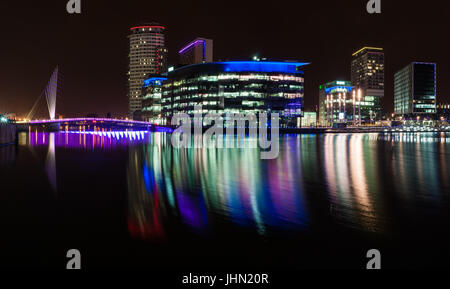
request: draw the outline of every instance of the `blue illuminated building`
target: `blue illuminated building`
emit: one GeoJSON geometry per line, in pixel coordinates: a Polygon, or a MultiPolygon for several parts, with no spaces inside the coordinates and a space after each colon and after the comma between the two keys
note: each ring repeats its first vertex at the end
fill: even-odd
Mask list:
{"type": "MultiPolygon", "coordinates": [[[[183,66],[167,73],[167,80],[162,84],[161,107],[162,123],[170,123],[171,117],[177,113],[185,113],[194,116],[194,107],[201,105],[203,115],[210,113],[218,114],[224,117],[231,114],[256,114],[260,112],[275,113],[280,114],[280,126],[285,127],[296,127],[300,125],[300,119],[303,115],[304,109],[304,73],[300,68],[308,63],[294,62],[244,61],[230,61],[228,62],[218,62],[206,63],[183,66]]],[[[149,78],[146,83],[154,81],[149,78]]]]}
{"type": "Polygon", "coordinates": [[[161,85],[163,81],[167,80],[167,78],[165,77],[151,77],[149,78],[144,80],[144,87],[148,87],[154,85],[161,85]]]}

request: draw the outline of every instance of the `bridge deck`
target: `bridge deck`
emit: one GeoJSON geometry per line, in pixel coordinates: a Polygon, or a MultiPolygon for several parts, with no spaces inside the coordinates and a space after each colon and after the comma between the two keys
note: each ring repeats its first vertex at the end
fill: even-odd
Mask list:
{"type": "Polygon", "coordinates": [[[150,126],[157,125],[152,123],[143,121],[121,119],[99,118],[65,118],[61,119],[57,119],[37,120],[33,120],[26,122],[16,122],[19,124],[39,124],[62,123],[88,123],[86,122],[93,123],[122,123],[131,124],[148,125],[150,126]]]}

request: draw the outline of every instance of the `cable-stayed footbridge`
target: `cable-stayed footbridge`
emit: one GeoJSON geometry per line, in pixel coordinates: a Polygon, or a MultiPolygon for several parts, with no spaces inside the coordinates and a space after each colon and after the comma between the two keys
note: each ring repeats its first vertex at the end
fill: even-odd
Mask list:
{"type": "Polygon", "coordinates": [[[59,69],[57,66],[53,72],[47,85],[34,104],[24,121],[18,121],[17,124],[19,130],[29,130],[31,127],[40,126],[48,130],[57,131],[62,128],[67,129],[77,129],[82,128],[88,130],[95,128],[110,129],[130,129],[163,130],[166,128],[148,122],[124,119],[102,118],[91,117],[81,118],[56,118],[56,102],[58,98],[59,91],[58,87],[60,80],[60,74],[59,69]],[[33,119],[38,106],[43,97],[45,96],[48,112],[49,119],[33,119]]]}

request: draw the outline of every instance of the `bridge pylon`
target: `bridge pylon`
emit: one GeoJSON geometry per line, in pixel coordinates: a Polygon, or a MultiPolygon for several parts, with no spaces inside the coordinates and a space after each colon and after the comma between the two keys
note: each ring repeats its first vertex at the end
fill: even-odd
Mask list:
{"type": "Polygon", "coordinates": [[[56,116],[56,99],[57,95],[58,79],[58,66],[57,66],[54,71],[45,90],[45,95],[46,97],[49,114],[51,120],[54,120],[56,116]]]}

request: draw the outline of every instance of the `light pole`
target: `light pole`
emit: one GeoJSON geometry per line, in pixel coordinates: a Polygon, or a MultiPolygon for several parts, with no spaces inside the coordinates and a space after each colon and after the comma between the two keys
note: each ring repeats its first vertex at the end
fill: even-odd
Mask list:
{"type": "Polygon", "coordinates": [[[356,91],[357,90],[353,89],[353,124],[355,127],[356,123],[355,117],[356,111],[355,107],[356,103],[356,91]]]}
{"type": "Polygon", "coordinates": [[[329,123],[329,96],[327,93],[326,104],[326,124],[328,127],[329,123]]]}
{"type": "Polygon", "coordinates": [[[332,95],[328,95],[330,96],[329,103],[329,108],[328,121],[330,127],[332,124],[332,118],[333,108],[332,95]]]}
{"type": "Polygon", "coordinates": [[[343,122],[346,122],[346,92],[344,92],[343,95],[342,101],[343,107],[343,111],[342,111],[344,118],[343,117],[343,122]]]}
{"type": "Polygon", "coordinates": [[[358,98],[359,106],[358,104],[359,110],[359,116],[358,118],[359,122],[359,126],[361,126],[361,89],[358,89],[358,98]]]}
{"type": "Polygon", "coordinates": [[[341,93],[338,94],[339,100],[338,98],[339,109],[338,118],[338,122],[341,122],[340,116],[341,114],[341,93]]]}

